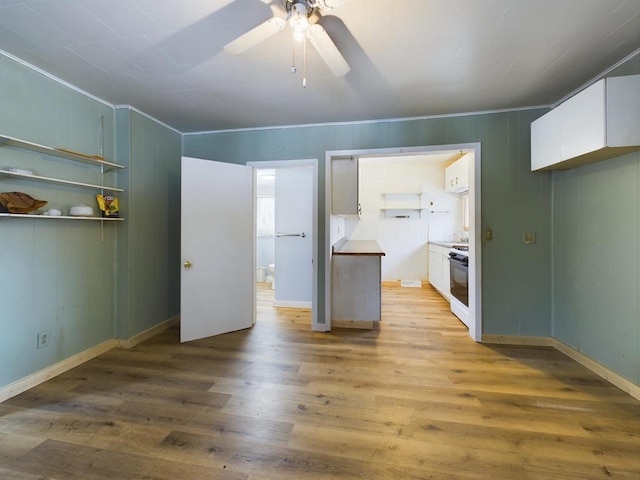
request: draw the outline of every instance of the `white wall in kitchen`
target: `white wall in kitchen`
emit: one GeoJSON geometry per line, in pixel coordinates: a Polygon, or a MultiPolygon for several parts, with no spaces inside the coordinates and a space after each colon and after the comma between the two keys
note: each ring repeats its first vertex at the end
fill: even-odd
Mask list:
{"type": "Polygon", "coordinates": [[[462,228],[458,212],[458,195],[444,192],[444,169],[451,161],[435,161],[433,156],[421,156],[385,158],[384,159],[360,158],[360,188],[359,197],[362,208],[361,219],[346,219],[346,236],[352,240],[377,240],[386,254],[382,259],[382,281],[413,280],[428,280],[428,240],[450,240],[454,232],[460,232],[462,228]],[[405,204],[414,200],[417,206],[418,196],[406,195],[387,195],[401,193],[405,194],[421,192],[422,203],[426,208],[421,211],[401,210],[392,212],[398,215],[409,215],[410,219],[390,217],[381,209],[391,206],[393,202],[405,204]]]}

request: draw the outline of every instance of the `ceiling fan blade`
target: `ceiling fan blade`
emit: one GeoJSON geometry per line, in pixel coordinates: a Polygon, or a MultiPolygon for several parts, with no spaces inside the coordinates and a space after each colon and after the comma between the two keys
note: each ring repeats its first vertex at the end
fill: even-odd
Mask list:
{"type": "Polygon", "coordinates": [[[269,5],[274,14],[278,11],[282,13],[287,13],[285,2],[281,0],[260,0],[263,4],[269,5]]]}
{"type": "Polygon", "coordinates": [[[310,41],[321,57],[329,67],[334,75],[338,77],[344,76],[350,71],[350,67],[334,43],[321,25],[317,24],[313,24],[307,31],[307,36],[310,41]]]}
{"type": "Polygon", "coordinates": [[[284,19],[280,18],[274,17],[256,27],[224,46],[224,50],[232,54],[239,55],[247,50],[277,33],[285,28],[286,23],[284,19]]]}
{"type": "Polygon", "coordinates": [[[330,9],[339,8],[345,4],[349,2],[349,0],[325,0],[327,5],[330,9]]]}

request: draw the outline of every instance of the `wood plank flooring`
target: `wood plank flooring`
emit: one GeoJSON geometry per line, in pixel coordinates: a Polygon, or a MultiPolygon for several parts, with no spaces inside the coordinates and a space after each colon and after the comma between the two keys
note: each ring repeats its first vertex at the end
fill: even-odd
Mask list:
{"type": "Polygon", "coordinates": [[[372,331],[338,330],[325,334],[310,331],[310,311],[271,307],[271,290],[260,288],[258,325],[251,329],[181,345],[176,327],[130,350],[115,349],[0,405],[0,478],[9,480],[182,479],[260,480],[267,479],[495,479],[540,480],[640,479],[640,403],[557,351],[547,348],[488,346],[474,343],[440,296],[427,286],[421,289],[386,286],[383,293],[383,322],[372,331]]]}

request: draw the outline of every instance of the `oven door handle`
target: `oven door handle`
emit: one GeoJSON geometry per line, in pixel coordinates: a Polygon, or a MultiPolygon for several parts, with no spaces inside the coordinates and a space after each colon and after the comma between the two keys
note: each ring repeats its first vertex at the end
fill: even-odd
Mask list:
{"type": "Polygon", "coordinates": [[[453,257],[450,256],[449,259],[450,262],[455,262],[455,263],[460,265],[464,265],[464,260],[453,257]]]}

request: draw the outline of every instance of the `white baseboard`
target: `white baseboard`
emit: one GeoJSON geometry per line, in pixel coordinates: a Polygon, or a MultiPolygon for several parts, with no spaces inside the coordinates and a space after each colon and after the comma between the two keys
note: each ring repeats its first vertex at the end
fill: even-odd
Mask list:
{"type": "Polygon", "coordinates": [[[640,386],[628,380],[568,345],[554,338],[553,345],[555,348],[617,387],[640,401],[640,386]]]}
{"type": "Polygon", "coordinates": [[[128,339],[117,339],[118,347],[126,349],[130,349],[156,335],[161,333],[180,322],[180,316],[178,315],[151,328],[139,333],[128,339]]]}
{"type": "Polygon", "coordinates": [[[42,383],[71,369],[108,351],[119,346],[117,340],[112,339],[98,345],[59,362],[10,384],[0,389],[0,403],[42,383]]]}
{"type": "Polygon", "coordinates": [[[136,335],[127,340],[123,339],[112,339],[59,362],[40,371],[23,378],[4,387],[0,388],[0,403],[42,383],[96,357],[114,348],[131,348],[140,343],[164,331],[179,322],[181,317],[177,316],[136,335]]]}
{"type": "Polygon", "coordinates": [[[312,307],[312,303],[310,302],[285,301],[280,301],[274,300],[273,302],[273,306],[276,307],[298,308],[307,309],[311,309],[312,307]]]}
{"type": "Polygon", "coordinates": [[[482,343],[491,344],[514,345],[537,346],[551,346],[571,358],[596,374],[630,395],[640,401],[640,386],[635,384],[616,373],[561,341],[551,337],[538,337],[518,336],[496,335],[482,335],[482,343]]]}

